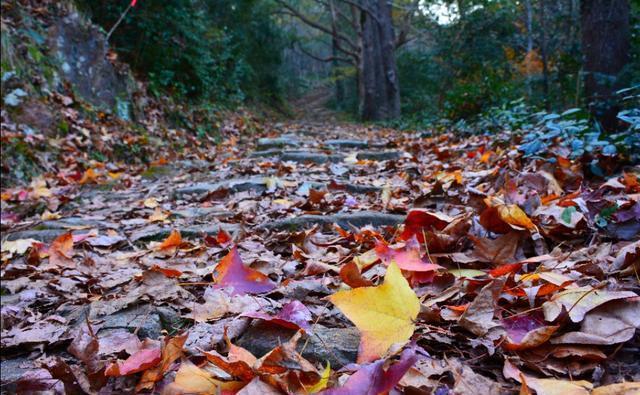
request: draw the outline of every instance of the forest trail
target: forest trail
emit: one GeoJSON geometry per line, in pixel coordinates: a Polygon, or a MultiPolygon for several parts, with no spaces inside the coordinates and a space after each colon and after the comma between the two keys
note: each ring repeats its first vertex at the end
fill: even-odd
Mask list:
{"type": "Polygon", "coordinates": [[[328,103],[334,96],[334,88],[328,85],[324,85],[311,90],[301,97],[291,102],[290,106],[294,114],[294,118],[302,122],[306,121],[315,123],[319,122],[323,122],[329,125],[336,122],[338,118],[338,113],[328,107],[328,103]]]}
{"type": "MultiPolygon", "coordinates": [[[[297,348],[313,365],[303,365],[316,375],[327,362],[334,371],[356,361],[361,332],[325,298],[339,290],[380,281],[390,261],[398,261],[425,310],[411,326],[414,340],[432,356],[429,365],[416,365],[420,383],[433,389],[444,385],[457,394],[474,387],[481,393],[516,393],[520,385],[498,380],[511,349],[500,349],[499,337],[523,327],[562,333],[559,326],[545,326],[538,313],[528,314],[532,302],[538,311],[549,294],[525,301],[529,283],[513,283],[512,273],[543,270],[558,285],[548,286],[555,293],[585,261],[591,262],[586,278],[599,267],[594,254],[611,254],[606,263],[617,262],[616,291],[598,290],[602,297],[587,307],[607,318],[608,310],[596,309],[597,305],[615,299],[619,305],[612,320],[632,320],[639,289],[625,259],[633,254],[627,242],[613,242],[605,252],[582,247],[578,225],[585,218],[575,211],[570,222],[560,226],[563,209],[553,203],[544,210],[546,238],[525,213],[519,210],[516,218],[494,216],[486,223],[486,202],[502,194],[506,176],[525,191],[548,191],[560,186],[529,163],[517,164],[506,149],[490,146],[493,136],[432,136],[352,125],[290,122],[272,125],[263,136],[242,135],[221,144],[215,162],[195,159],[156,164],[129,183],[111,182],[64,189],[69,199],[59,210],[61,217],[20,223],[2,235],[14,243],[12,257],[3,262],[3,336],[2,389],[9,392],[38,380],[52,386],[86,381],[94,368],[138,352],[143,347],[160,347],[158,339],[184,342],[181,353],[194,359],[206,352],[224,351],[224,335],[257,357],[276,352],[301,327],[309,333],[297,348]],[[485,301],[507,281],[511,282],[506,292],[517,289],[499,309],[485,301]],[[243,262],[253,269],[220,269],[223,262],[243,262]],[[231,297],[219,288],[231,285],[248,289],[231,297]],[[428,238],[429,251],[424,252],[414,237],[428,238]],[[398,241],[405,237],[405,247],[389,247],[386,242],[398,241]],[[530,262],[504,266],[502,275],[492,270],[504,263],[530,262]],[[481,227],[480,223],[501,235],[496,239],[481,227]],[[503,312],[521,311],[516,321],[503,312]],[[268,324],[275,314],[292,314],[268,324]],[[224,280],[229,270],[235,270],[235,279],[224,280]]],[[[640,368],[637,340],[628,341],[628,330],[613,340],[619,343],[615,358],[604,361],[602,351],[589,351],[601,359],[605,379],[612,383],[634,378],[640,368]]],[[[592,361],[568,357],[582,349],[567,344],[565,357],[544,357],[556,367],[570,362],[572,369],[588,369],[592,361]]],[[[108,382],[106,393],[132,393],[138,378],[124,375],[108,382]]],[[[617,193],[601,192],[597,197],[624,203],[624,180],[607,184],[617,193]]],[[[414,345],[402,353],[418,359],[414,345]]],[[[276,376],[280,386],[293,376],[276,376]]],[[[584,194],[600,191],[600,185],[592,185],[584,194]]],[[[511,198],[522,199],[509,185],[511,198]]],[[[537,354],[523,356],[537,360],[537,354]]]]}

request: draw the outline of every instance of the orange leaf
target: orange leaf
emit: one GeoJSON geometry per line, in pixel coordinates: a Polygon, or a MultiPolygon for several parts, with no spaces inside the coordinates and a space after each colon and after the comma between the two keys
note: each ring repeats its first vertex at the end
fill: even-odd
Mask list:
{"type": "Polygon", "coordinates": [[[170,234],[157,248],[157,249],[161,251],[166,251],[177,248],[182,244],[182,239],[179,230],[173,229],[170,234]]]}
{"type": "Polygon", "coordinates": [[[73,255],[73,237],[71,232],[62,235],[57,238],[53,241],[51,246],[49,250],[49,262],[51,265],[67,267],[73,265],[73,260],[71,259],[73,255]]]}

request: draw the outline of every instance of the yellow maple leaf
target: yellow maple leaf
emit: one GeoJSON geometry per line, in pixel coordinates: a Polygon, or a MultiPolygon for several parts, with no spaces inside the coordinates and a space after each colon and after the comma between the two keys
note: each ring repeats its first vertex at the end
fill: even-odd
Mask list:
{"type": "Polygon", "coordinates": [[[209,394],[214,395],[220,393],[220,391],[234,391],[238,390],[242,387],[242,383],[238,382],[225,382],[217,380],[209,373],[186,360],[182,363],[176,375],[172,388],[182,393],[205,394],[209,394]]]}
{"type": "Polygon", "coordinates": [[[351,290],[337,292],[329,297],[330,301],[334,304],[354,323],[361,333],[361,341],[358,356],[359,363],[375,360],[384,355],[393,344],[406,343],[412,335],[415,329],[414,322],[420,310],[419,300],[396,264],[392,262],[388,267],[383,284],[375,287],[362,287],[351,290]]]}

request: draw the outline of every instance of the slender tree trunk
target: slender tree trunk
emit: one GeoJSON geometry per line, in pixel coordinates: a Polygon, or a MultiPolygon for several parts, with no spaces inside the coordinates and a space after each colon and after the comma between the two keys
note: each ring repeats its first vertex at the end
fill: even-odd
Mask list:
{"type": "Polygon", "coordinates": [[[339,47],[338,39],[337,18],[334,0],[330,0],[329,5],[332,23],[332,54],[333,58],[332,65],[332,75],[334,82],[335,88],[336,108],[342,108],[344,101],[345,92],[344,91],[344,85],[338,71],[338,67],[339,63],[337,59],[339,55],[338,47],[339,47]]]}
{"type": "Polygon", "coordinates": [[[387,0],[363,0],[364,9],[361,13],[362,45],[361,64],[360,70],[361,74],[361,90],[360,107],[361,117],[365,120],[384,120],[396,118],[400,115],[400,96],[396,62],[395,61],[395,36],[391,19],[391,7],[387,0]]]}
{"type": "MultiPolygon", "coordinates": [[[[531,4],[531,0],[524,0],[526,15],[527,42],[527,56],[531,56],[533,49],[533,34],[532,27],[533,13],[531,4]]],[[[530,101],[532,97],[532,83],[530,66],[530,62],[526,62],[526,75],[527,93],[529,97],[530,101]]]]}
{"type": "Polygon", "coordinates": [[[581,8],[582,43],[585,97],[592,113],[606,131],[612,131],[616,129],[618,124],[616,116],[620,109],[614,99],[614,92],[620,88],[620,73],[629,61],[630,43],[630,25],[629,21],[630,5],[628,0],[582,0],[581,8]]]}
{"type": "Polygon", "coordinates": [[[546,25],[546,4],[545,0],[540,0],[540,16],[541,38],[541,54],[543,69],[543,90],[545,108],[548,112],[550,108],[549,93],[549,74],[548,65],[547,48],[546,25]]]}

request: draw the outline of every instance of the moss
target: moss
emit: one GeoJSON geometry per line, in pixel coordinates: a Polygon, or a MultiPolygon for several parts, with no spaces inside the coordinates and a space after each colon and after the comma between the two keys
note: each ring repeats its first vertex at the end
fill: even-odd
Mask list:
{"type": "Polygon", "coordinates": [[[152,166],[145,171],[141,174],[142,178],[149,179],[154,179],[159,178],[163,176],[169,175],[171,172],[171,168],[168,166],[152,166]]]}

